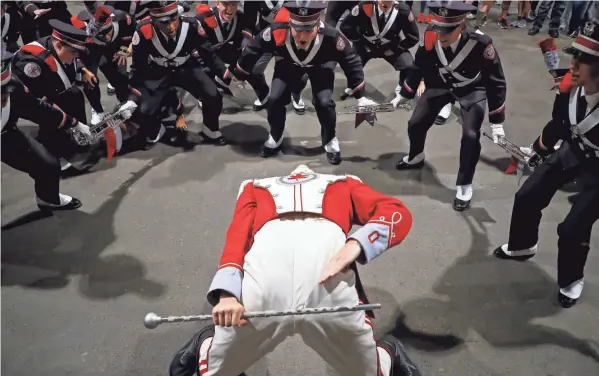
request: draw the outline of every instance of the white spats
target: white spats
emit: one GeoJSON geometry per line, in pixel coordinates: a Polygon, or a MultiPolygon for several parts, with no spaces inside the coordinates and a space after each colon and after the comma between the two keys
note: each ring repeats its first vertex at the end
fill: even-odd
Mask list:
{"type": "Polygon", "coordinates": [[[383,376],[390,376],[392,361],[391,357],[388,352],[384,349],[380,347],[377,347],[377,349],[379,360],[380,369],[383,376]]]}
{"type": "Polygon", "coordinates": [[[253,104],[255,106],[263,106],[268,102],[269,96],[267,96],[263,99],[265,100],[260,101],[260,99],[256,99],[253,104]]]}
{"type": "Polygon", "coordinates": [[[409,160],[409,155],[404,156],[402,161],[409,165],[411,165],[419,163],[423,161],[424,161],[425,157],[424,152],[422,152],[417,155],[411,160],[409,160]]]}
{"type": "Polygon", "coordinates": [[[115,90],[114,86],[109,83],[107,84],[107,88],[109,91],[113,91],[115,90]]]}
{"type": "Polygon", "coordinates": [[[267,140],[264,145],[265,147],[273,149],[278,147],[281,145],[283,138],[282,136],[278,141],[275,141],[273,137],[269,133],[269,136],[267,140]]]}
{"type": "Polygon", "coordinates": [[[204,374],[207,371],[208,367],[208,352],[211,346],[213,339],[213,337],[208,337],[210,338],[205,339],[200,346],[199,353],[199,360],[198,358],[199,370],[200,374],[204,374]]]}
{"type": "Polygon", "coordinates": [[[470,201],[472,198],[473,193],[473,189],[471,184],[466,185],[458,186],[456,188],[457,191],[456,194],[456,198],[463,201],[470,201]]]}
{"type": "Polygon", "coordinates": [[[508,250],[508,244],[505,244],[501,246],[501,248],[504,253],[509,256],[525,256],[532,255],[536,254],[538,246],[539,245],[535,245],[532,247],[521,250],[508,250]]]}
{"type": "Polygon", "coordinates": [[[336,153],[340,152],[340,150],[339,141],[337,137],[334,137],[329,143],[324,146],[325,151],[328,153],[336,153]]]}
{"type": "Polygon", "coordinates": [[[148,139],[148,142],[152,143],[156,143],[162,138],[166,131],[166,129],[162,124],[159,131],[159,132],[156,138],[154,139],[148,139]]]}
{"type": "Polygon", "coordinates": [[[395,89],[395,92],[396,96],[399,96],[401,91],[401,86],[402,85],[398,84],[395,89]]]}
{"type": "Polygon", "coordinates": [[[203,127],[202,131],[201,132],[207,137],[211,139],[216,139],[220,137],[222,137],[222,135],[220,131],[212,131],[206,127],[203,127]]]}
{"type": "Polygon", "coordinates": [[[305,109],[305,105],[303,99],[300,94],[299,100],[298,98],[297,102],[292,96],[292,104],[295,110],[301,110],[305,109]]]}
{"type": "Polygon", "coordinates": [[[442,108],[438,115],[439,116],[445,119],[448,119],[451,113],[452,105],[452,103],[448,103],[442,108]]]}
{"type": "Polygon", "coordinates": [[[39,205],[43,205],[51,207],[59,207],[64,206],[68,204],[74,199],[70,196],[59,193],[60,204],[55,204],[49,203],[41,199],[36,196],[36,203],[39,205]]]}
{"type": "Polygon", "coordinates": [[[72,166],[70,162],[63,158],[59,158],[59,160],[61,167],[61,171],[65,171],[66,170],[72,166]]]}
{"type": "Polygon", "coordinates": [[[105,117],[105,113],[103,112],[96,112],[92,107],[91,112],[91,119],[90,121],[92,125],[95,125],[101,122],[105,117]]]}
{"type": "Polygon", "coordinates": [[[584,281],[585,280],[581,279],[574,282],[568,286],[564,288],[560,288],[560,293],[572,299],[578,299],[580,296],[583,289],[584,281]]]}

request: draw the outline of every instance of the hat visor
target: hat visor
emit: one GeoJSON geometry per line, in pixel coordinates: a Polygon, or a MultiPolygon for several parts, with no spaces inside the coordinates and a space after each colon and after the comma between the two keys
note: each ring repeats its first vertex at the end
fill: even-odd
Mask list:
{"type": "Polygon", "coordinates": [[[177,8],[177,11],[163,16],[158,17],[150,15],[153,20],[160,21],[168,21],[184,13],[184,9],[183,7],[179,5],[177,8]]]}
{"type": "Polygon", "coordinates": [[[290,23],[291,28],[298,32],[306,32],[311,31],[317,26],[318,22],[319,21],[317,21],[312,24],[304,25],[298,25],[291,22],[290,23]]]}
{"type": "Polygon", "coordinates": [[[452,26],[442,26],[434,24],[430,24],[427,30],[430,30],[436,32],[440,34],[449,34],[456,30],[459,26],[460,25],[452,26]]]}
{"type": "Polygon", "coordinates": [[[584,52],[572,46],[567,46],[562,49],[562,51],[565,53],[569,55],[579,55],[584,52]]]}

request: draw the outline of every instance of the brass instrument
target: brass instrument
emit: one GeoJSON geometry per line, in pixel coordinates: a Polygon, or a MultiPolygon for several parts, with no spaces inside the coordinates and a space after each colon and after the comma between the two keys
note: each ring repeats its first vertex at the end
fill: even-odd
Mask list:
{"type": "Polygon", "coordinates": [[[396,110],[391,103],[385,103],[383,104],[371,105],[361,106],[357,105],[345,106],[343,111],[339,111],[338,114],[373,114],[379,112],[392,112],[396,110]]]}
{"type": "MultiPolygon", "coordinates": [[[[498,140],[497,145],[504,149],[508,153],[522,164],[526,166],[532,171],[540,164],[536,160],[530,161],[533,154],[525,152],[522,147],[515,144],[506,138],[501,136],[498,140]]],[[[486,133],[482,132],[484,136],[492,140],[494,139],[486,133]]]]}
{"type": "Polygon", "coordinates": [[[90,145],[95,143],[102,139],[104,135],[104,131],[109,128],[115,129],[125,122],[128,119],[124,117],[123,118],[122,113],[127,110],[120,110],[120,109],[105,118],[100,122],[96,125],[90,126],[90,132],[92,135],[92,139],[90,140],[82,133],[75,128],[69,129],[71,135],[74,140],[78,145],[83,146],[90,145]]]}

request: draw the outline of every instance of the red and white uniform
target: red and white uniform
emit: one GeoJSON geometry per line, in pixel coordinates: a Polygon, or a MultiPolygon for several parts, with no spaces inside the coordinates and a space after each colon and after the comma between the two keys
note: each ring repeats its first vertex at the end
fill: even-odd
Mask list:
{"type": "MultiPolygon", "coordinates": [[[[233,295],[250,311],[296,309],[343,305],[355,305],[360,303],[354,270],[350,270],[321,285],[318,281],[325,267],[335,253],[341,249],[348,239],[354,239],[362,245],[363,253],[357,262],[365,264],[402,241],[410,230],[412,222],[411,214],[400,200],[377,192],[357,178],[349,175],[333,175],[319,174],[302,165],[286,176],[245,181],[241,186],[233,218],[227,233],[224,249],[219,267],[208,293],[208,301],[214,305],[218,303],[220,291],[224,290],[233,295]],[[353,225],[364,226],[348,237],[353,225]]],[[[200,351],[200,374],[205,375],[238,375],[290,336],[297,334],[343,376],[380,376],[377,349],[373,335],[370,319],[363,311],[331,314],[264,318],[253,320],[244,328],[229,328],[217,327],[208,351],[200,351]]]]}

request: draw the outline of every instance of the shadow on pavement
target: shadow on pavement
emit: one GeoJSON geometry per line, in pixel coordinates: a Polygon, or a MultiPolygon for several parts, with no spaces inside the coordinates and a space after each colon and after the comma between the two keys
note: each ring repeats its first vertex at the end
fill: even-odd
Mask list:
{"type": "Polygon", "coordinates": [[[157,298],[166,293],[167,285],[145,278],[146,269],[142,262],[132,256],[123,254],[104,256],[100,254],[117,240],[113,226],[115,213],[132,185],[141,178],[153,167],[163,162],[167,158],[155,158],[123,183],[98,210],[89,214],[80,210],[69,212],[58,212],[46,218],[31,222],[26,226],[18,225],[26,222],[22,218],[32,217],[30,213],[3,227],[2,236],[2,286],[20,286],[39,289],[56,289],[66,287],[73,276],[80,276],[79,286],[81,294],[91,299],[105,299],[118,297],[128,293],[135,293],[146,298],[157,298]]]}

